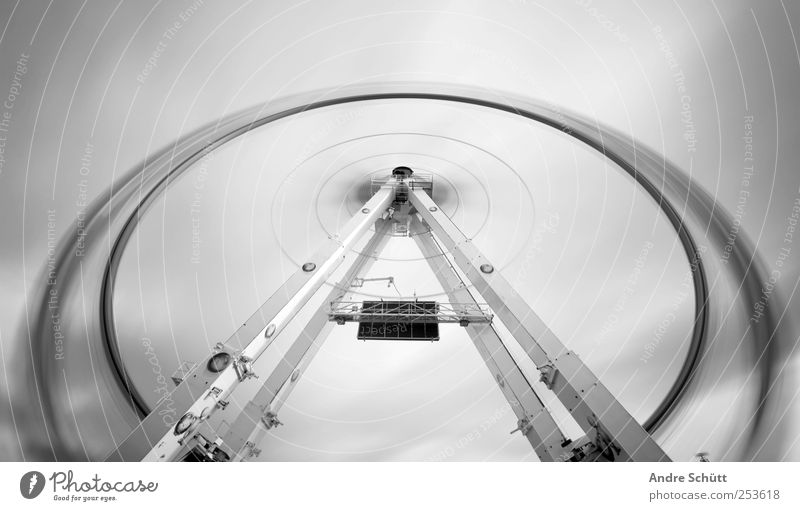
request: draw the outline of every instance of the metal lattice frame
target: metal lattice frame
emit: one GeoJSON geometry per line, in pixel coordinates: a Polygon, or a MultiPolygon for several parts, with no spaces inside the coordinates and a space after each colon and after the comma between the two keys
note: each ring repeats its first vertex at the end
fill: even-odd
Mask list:
{"type": "Polygon", "coordinates": [[[487,305],[475,303],[437,303],[437,307],[433,309],[415,301],[397,302],[385,302],[380,306],[373,303],[366,305],[362,302],[348,301],[335,301],[330,304],[328,315],[330,320],[342,324],[346,322],[389,322],[422,323],[490,323],[494,317],[487,305]]]}

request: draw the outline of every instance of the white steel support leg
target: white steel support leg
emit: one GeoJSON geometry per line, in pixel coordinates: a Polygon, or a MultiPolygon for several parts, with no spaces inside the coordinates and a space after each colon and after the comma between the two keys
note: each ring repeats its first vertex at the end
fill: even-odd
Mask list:
{"type": "Polygon", "coordinates": [[[374,233],[364,248],[355,259],[339,283],[328,295],[323,306],[314,313],[257,393],[246,405],[223,437],[223,447],[232,455],[232,460],[246,460],[250,456],[267,429],[273,425],[269,423],[270,418],[275,418],[279,409],[320,347],[334,325],[328,318],[327,306],[344,295],[357,275],[367,272],[388,241],[392,219],[377,220],[374,233]]]}
{"type": "MultiPolygon", "coordinates": [[[[517,417],[519,428],[530,443],[541,461],[565,461],[569,456],[569,446],[561,447],[566,438],[551,415],[537,395],[491,324],[472,324],[464,327],[493,376],[517,417]]],[[[478,303],[467,288],[466,288],[426,226],[414,216],[412,222],[413,237],[421,251],[452,303],[478,303]]]]}
{"type": "Polygon", "coordinates": [[[547,384],[606,458],[621,461],[670,461],[661,448],[578,357],[564,346],[561,342],[477,248],[438,207],[428,195],[419,190],[410,189],[409,200],[444,245],[452,254],[455,262],[519,343],[541,372],[547,384]]]}
{"type": "Polygon", "coordinates": [[[394,199],[395,193],[393,186],[389,184],[383,186],[342,229],[339,234],[332,237],[310,258],[309,263],[295,273],[231,338],[246,342],[245,347],[226,368],[215,374],[206,386],[208,390],[197,396],[185,379],[170,395],[170,399],[163,399],[133,432],[107,457],[110,461],[119,460],[172,461],[190,440],[199,426],[219,407],[225,406],[227,398],[240,382],[252,375],[252,364],[309,299],[329,278],[355,244],[375,221],[380,218],[394,199]],[[185,411],[174,427],[165,427],[162,410],[167,406],[185,411]]]}

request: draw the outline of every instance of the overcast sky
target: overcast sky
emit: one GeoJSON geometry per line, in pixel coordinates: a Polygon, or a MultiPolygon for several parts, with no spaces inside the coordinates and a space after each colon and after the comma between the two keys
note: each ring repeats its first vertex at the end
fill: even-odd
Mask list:
{"type": "MultiPolygon", "coordinates": [[[[113,181],[180,136],[238,110],[292,94],[362,82],[409,81],[460,83],[544,101],[607,124],[665,154],[731,212],[742,202],[746,122],[751,117],[755,173],[748,183],[743,226],[770,265],[785,244],[786,220],[798,196],[800,58],[793,34],[800,30],[800,9],[793,2],[487,2],[187,2],[2,2],[0,88],[6,121],[0,178],[0,278],[0,338],[5,354],[20,346],[27,298],[46,261],[50,210],[56,234],[65,232],[86,202],[107,193],[113,181]]],[[[151,339],[166,373],[204,356],[211,345],[228,337],[314,248],[361,206],[368,178],[404,164],[435,175],[434,197],[515,286],[567,345],[575,349],[637,418],[646,419],[670,384],[685,351],[694,303],[684,290],[688,264],[658,206],[615,166],[563,134],[504,114],[438,103],[386,101],[307,113],[258,130],[222,148],[171,186],[147,213],[122,263],[114,302],[123,358],[144,394],[154,386],[141,341],[151,339]],[[676,314],[653,359],[640,359],[661,320],[676,314]],[[192,230],[202,239],[198,253],[193,253],[192,230]],[[632,294],[624,289],[635,274],[632,294]]],[[[284,426],[266,436],[261,460],[359,459],[404,460],[435,459],[516,460],[535,458],[521,434],[508,435],[517,422],[463,330],[445,326],[438,344],[357,342],[354,326],[336,327],[280,414],[284,426]]],[[[371,275],[395,276],[402,295],[441,293],[410,239],[395,239],[371,275]]],[[[780,288],[788,295],[797,279],[798,257],[793,252],[784,265],[780,288]]],[[[0,441],[6,452],[19,452],[9,416],[3,407],[0,441]]],[[[289,328],[258,365],[265,374],[292,339],[289,328]]],[[[395,290],[373,285],[368,293],[392,295],[395,290]]],[[[255,383],[236,397],[242,405],[255,383]]]]}

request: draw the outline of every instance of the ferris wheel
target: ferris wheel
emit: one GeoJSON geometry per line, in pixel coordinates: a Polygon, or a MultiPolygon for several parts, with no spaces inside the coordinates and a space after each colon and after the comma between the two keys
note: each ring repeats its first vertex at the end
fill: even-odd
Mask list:
{"type": "MultiPolygon", "coordinates": [[[[766,276],[756,263],[755,249],[742,235],[733,254],[721,259],[732,220],[689,178],[658,154],[597,123],[532,101],[461,88],[413,84],[356,87],[289,98],[234,115],[181,139],[134,171],[101,203],[94,204],[82,222],[83,237],[68,236],[59,243],[55,274],[46,278],[38,300],[34,381],[43,403],[43,414],[54,450],[67,459],[83,451],[90,459],[136,461],[247,461],[263,455],[262,441],[269,430],[292,427],[279,419],[279,411],[330,333],[355,323],[359,341],[437,342],[453,327],[463,328],[514,414],[513,433],[523,435],[540,461],[668,461],[702,454],[702,458],[752,459],[754,439],[761,435],[775,345],[766,341],[778,330],[777,319],[766,310],[754,321],[741,321],[742,311],[757,311],[758,292],[766,276]],[[136,374],[142,368],[130,362],[120,337],[119,271],[145,214],[184,176],[195,172],[195,193],[199,193],[208,158],[259,130],[297,118],[340,109],[403,108],[444,109],[493,114],[529,131],[533,125],[599,156],[629,181],[671,230],[688,272],[682,310],[689,309],[687,339],[672,360],[670,377],[647,417],[636,417],[576,350],[571,349],[537,312],[519,279],[514,279],[470,231],[472,221],[449,206],[454,195],[464,210],[481,208],[469,186],[441,168],[453,165],[440,155],[456,137],[409,130],[407,124],[348,138],[349,147],[367,147],[338,166],[351,168],[346,185],[328,187],[333,201],[351,204],[321,237],[307,236],[305,255],[239,327],[213,342],[205,355],[171,371],[152,364],[160,391],[154,393],[136,374]],[[441,290],[437,297],[401,294],[398,277],[376,277],[369,272],[390,242],[416,249],[441,290]],[[694,440],[691,428],[704,424],[703,404],[710,387],[733,368],[745,375],[748,392],[735,400],[728,431],[694,440]],[[69,389],[87,388],[98,398],[75,414],[68,408],[69,389]],[[260,372],[257,363],[282,335],[288,343],[269,372],[260,372]],[[52,316],[54,298],[61,310],[84,310],[84,315],[61,315],[58,332],[65,343],[55,343],[52,316]],[[362,288],[379,280],[394,288],[396,296],[368,296],[362,288]],[[241,405],[234,397],[244,383],[256,388],[241,405]],[[94,439],[88,453],[80,438],[89,435],[94,439]],[[742,355],[741,346],[750,346],[757,356],[742,355]],[[390,148],[401,135],[404,150],[390,148]],[[297,314],[311,302],[316,303],[307,315],[297,314]]],[[[487,229],[520,224],[520,218],[505,217],[500,208],[487,229]]],[[[348,117],[348,125],[371,128],[359,114],[348,117]]],[[[341,156],[344,142],[325,149],[341,156]]],[[[472,141],[469,150],[490,152],[472,141]]],[[[631,299],[624,290],[618,302],[631,299]]]]}

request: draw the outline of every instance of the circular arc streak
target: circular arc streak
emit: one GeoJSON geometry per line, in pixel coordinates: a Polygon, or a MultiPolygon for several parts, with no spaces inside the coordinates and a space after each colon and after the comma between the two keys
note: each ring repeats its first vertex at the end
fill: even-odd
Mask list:
{"type": "MultiPolygon", "coordinates": [[[[494,109],[547,125],[577,139],[602,154],[629,174],[656,202],[669,219],[681,241],[692,268],[695,294],[695,319],[691,344],[679,375],[664,399],[643,425],[651,433],[663,424],[686,391],[702,358],[704,340],[709,333],[709,291],[703,259],[684,219],[680,218],[670,199],[684,198],[696,222],[706,221],[712,242],[723,240],[731,221],[710,196],[662,157],[608,128],[569,114],[524,100],[493,96],[489,99],[484,92],[458,86],[441,87],[416,84],[393,84],[366,89],[362,86],[338,89],[331,98],[317,92],[246,110],[182,138],[140,168],[131,171],[106,202],[95,202],[86,212],[86,230],[95,236],[95,256],[110,245],[99,288],[80,294],[99,297],[98,315],[86,321],[84,329],[94,331],[102,341],[91,349],[105,351],[119,388],[109,390],[112,400],[133,413],[122,414],[129,424],[150,412],[138,390],[130,384],[120,357],[113,320],[113,294],[115,277],[124,249],[142,215],[167,185],[207,154],[242,134],[273,121],[303,112],[336,105],[391,99],[446,101],[494,109]],[[661,190],[651,180],[657,176],[665,181],[661,190]]],[[[772,314],[767,315],[753,327],[756,344],[766,339],[754,368],[759,374],[758,400],[750,426],[750,438],[755,438],[768,397],[767,392],[774,376],[771,372],[777,342],[769,342],[778,326],[772,314]]],[[[33,343],[38,352],[36,383],[46,390],[64,383],[53,377],[52,332],[47,332],[47,302],[52,286],[44,279],[38,298],[38,322],[34,321],[30,338],[44,341],[33,343]]],[[[743,263],[751,261],[756,252],[750,241],[742,236],[739,253],[731,262],[732,271],[741,279],[744,299],[754,300],[759,294],[765,271],[758,264],[749,268],[743,263]]],[[[75,268],[80,264],[73,256],[75,239],[71,230],[60,242],[57,259],[59,289],[75,285],[75,268]]],[[[78,426],[58,428],[58,408],[65,406],[57,398],[58,392],[46,392],[45,418],[57,434],[60,452],[70,452],[78,426]]]]}

